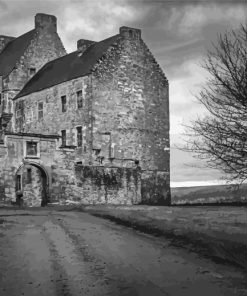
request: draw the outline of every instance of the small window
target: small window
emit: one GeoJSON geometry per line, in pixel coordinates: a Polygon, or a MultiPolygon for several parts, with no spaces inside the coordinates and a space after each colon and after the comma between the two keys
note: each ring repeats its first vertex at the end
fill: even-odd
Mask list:
{"type": "Polygon", "coordinates": [[[115,156],[115,150],[114,145],[111,145],[110,148],[110,158],[114,158],[115,156]]]}
{"type": "Polygon", "coordinates": [[[78,109],[83,108],[83,101],[82,90],[78,91],[77,92],[77,105],[78,109]]]}
{"type": "Polygon", "coordinates": [[[16,118],[18,118],[22,117],[23,113],[24,113],[23,110],[23,102],[17,102],[15,106],[15,112],[16,118]]]}
{"type": "Polygon", "coordinates": [[[36,68],[29,68],[29,76],[33,76],[36,72],[36,68]]]}
{"type": "Polygon", "coordinates": [[[21,175],[17,175],[17,182],[16,187],[17,185],[17,190],[21,190],[22,186],[21,185],[21,175]]]}
{"type": "Polygon", "coordinates": [[[29,141],[27,142],[26,143],[26,156],[36,156],[38,155],[38,151],[37,146],[38,148],[38,144],[37,142],[29,141]]]}
{"type": "Polygon", "coordinates": [[[62,108],[62,112],[66,112],[67,108],[66,103],[66,96],[62,96],[61,98],[62,108]]]}
{"type": "Polygon", "coordinates": [[[39,102],[38,105],[38,119],[42,119],[43,117],[43,102],[39,102]]]}
{"type": "Polygon", "coordinates": [[[19,110],[16,110],[16,118],[20,118],[21,116],[21,109],[17,109],[19,110]]]}
{"type": "Polygon", "coordinates": [[[62,146],[66,146],[66,130],[62,130],[61,132],[62,140],[62,146]]]}
{"type": "Polygon", "coordinates": [[[82,127],[81,126],[76,128],[77,130],[77,145],[78,147],[82,147],[82,127]]]}
{"type": "Polygon", "coordinates": [[[27,171],[27,183],[31,183],[32,182],[31,173],[31,168],[28,168],[27,171]]]}

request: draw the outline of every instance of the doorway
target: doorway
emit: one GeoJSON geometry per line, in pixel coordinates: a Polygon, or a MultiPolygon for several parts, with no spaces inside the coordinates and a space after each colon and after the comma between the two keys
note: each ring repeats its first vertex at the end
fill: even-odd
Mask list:
{"type": "Polygon", "coordinates": [[[17,203],[22,204],[25,206],[29,206],[33,207],[38,206],[45,206],[48,201],[48,179],[47,174],[44,168],[38,164],[30,163],[25,163],[17,170],[16,175],[16,199],[17,203]]]}

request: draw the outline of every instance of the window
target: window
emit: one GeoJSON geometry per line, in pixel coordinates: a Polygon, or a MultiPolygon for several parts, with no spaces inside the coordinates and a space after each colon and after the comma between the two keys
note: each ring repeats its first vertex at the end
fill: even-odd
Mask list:
{"type": "Polygon", "coordinates": [[[26,156],[32,156],[30,157],[37,156],[38,156],[38,143],[36,142],[31,141],[27,141],[26,144],[26,156]]]}
{"type": "Polygon", "coordinates": [[[29,76],[33,76],[36,72],[36,68],[29,68],[29,76]]]}
{"type": "Polygon", "coordinates": [[[21,190],[21,175],[17,175],[17,182],[16,187],[17,185],[17,190],[21,190]]]}
{"type": "Polygon", "coordinates": [[[21,109],[17,109],[19,110],[16,110],[16,118],[20,118],[22,114],[21,113],[21,109]]]}
{"type": "Polygon", "coordinates": [[[62,108],[62,112],[66,112],[67,108],[66,103],[66,96],[62,96],[61,98],[62,108]]]}
{"type": "MultiPolygon", "coordinates": [[[[25,111],[26,123],[29,123],[33,121],[33,111],[29,109],[27,109],[26,113],[25,111]]],[[[17,113],[16,112],[16,117],[19,117],[17,115],[19,114],[17,113]]]]}
{"type": "Polygon", "coordinates": [[[114,149],[115,145],[116,144],[111,144],[110,147],[110,158],[114,158],[115,156],[115,147],[114,149]]]}
{"type": "Polygon", "coordinates": [[[21,102],[16,102],[15,107],[15,114],[17,119],[23,116],[24,112],[24,110],[23,101],[19,101],[21,102]]]}
{"type": "Polygon", "coordinates": [[[83,108],[83,103],[82,90],[78,91],[77,92],[77,105],[78,109],[83,108]]]}
{"type": "Polygon", "coordinates": [[[81,126],[76,128],[77,130],[77,145],[78,147],[82,147],[82,127],[81,126]]]}
{"type": "Polygon", "coordinates": [[[2,98],[2,94],[0,92],[0,106],[1,104],[2,98]]]}
{"type": "Polygon", "coordinates": [[[31,183],[32,182],[31,173],[31,168],[28,168],[27,171],[27,183],[31,183]]]}
{"type": "Polygon", "coordinates": [[[42,119],[43,117],[43,102],[39,102],[38,105],[38,119],[42,119]]]}
{"type": "Polygon", "coordinates": [[[62,130],[61,132],[62,138],[62,146],[66,146],[66,130],[62,130]]]}

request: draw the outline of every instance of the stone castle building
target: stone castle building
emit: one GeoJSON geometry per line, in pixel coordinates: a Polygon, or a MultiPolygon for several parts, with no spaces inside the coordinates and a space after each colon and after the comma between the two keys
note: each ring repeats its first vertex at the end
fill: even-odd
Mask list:
{"type": "Polygon", "coordinates": [[[162,70],[141,37],[141,30],[122,26],[118,34],[99,42],[81,39],[77,43],[77,51],[67,54],[57,33],[56,17],[38,13],[35,17],[35,29],[17,38],[0,35],[0,178],[0,200],[7,202],[13,202],[20,197],[27,206],[44,205],[49,202],[105,203],[126,204],[170,204],[169,137],[169,115],[168,82],[162,70]]]}

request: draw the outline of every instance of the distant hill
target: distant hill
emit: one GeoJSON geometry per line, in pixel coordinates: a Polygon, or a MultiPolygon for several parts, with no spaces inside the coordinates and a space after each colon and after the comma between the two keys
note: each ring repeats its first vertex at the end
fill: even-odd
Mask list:
{"type": "Polygon", "coordinates": [[[247,184],[243,184],[238,190],[234,190],[231,186],[227,185],[215,185],[207,186],[187,187],[183,187],[171,188],[172,204],[205,204],[211,203],[209,204],[220,203],[247,203],[247,184]]]}

